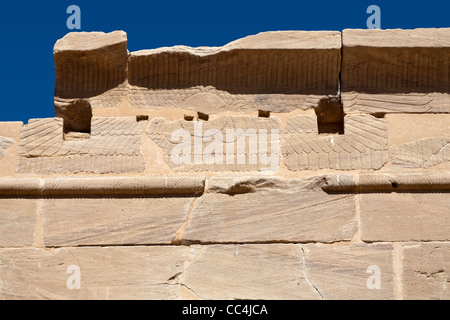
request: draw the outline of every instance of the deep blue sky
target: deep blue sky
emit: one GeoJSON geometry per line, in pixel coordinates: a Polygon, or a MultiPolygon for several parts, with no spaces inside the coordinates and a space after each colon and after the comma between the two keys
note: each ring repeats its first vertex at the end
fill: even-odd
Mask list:
{"type": "Polygon", "coordinates": [[[365,0],[353,1],[345,0],[323,1],[317,0],[237,1],[233,0],[219,1],[168,1],[138,0],[106,1],[97,0],[49,1],[4,1],[0,4],[1,56],[1,106],[0,121],[22,121],[26,123],[30,118],[53,117],[54,70],[52,51],[55,42],[69,32],[66,26],[66,21],[69,16],[66,12],[68,6],[74,4],[81,8],[81,31],[104,31],[123,30],[128,33],[128,47],[130,51],[176,45],[203,46],[220,46],[242,37],[264,31],[285,30],[342,30],[346,28],[366,28],[367,6],[374,4],[380,6],[382,11],[382,29],[400,28],[409,29],[421,27],[450,27],[450,0],[407,1],[365,0]]]}

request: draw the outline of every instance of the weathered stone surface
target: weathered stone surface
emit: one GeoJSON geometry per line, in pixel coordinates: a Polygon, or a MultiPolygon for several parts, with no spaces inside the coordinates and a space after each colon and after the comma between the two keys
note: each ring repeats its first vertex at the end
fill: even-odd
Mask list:
{"type": "Polygon", "coordinates": [[[66,107],[75,108],[72,99],[87,98],[93,109],[118,107],[127,95],[132,108],[159,109],[165,107],[174,107],[199,111],[208,114],[217,114],[223,110],[239,112],[255,111],[260,109],[277,112],[289,112],[299,108],[307,109],[317,105],[319,100],[324,97],[337,95],[339,72],[341,40],[340,32],[320,32],[281,31],[263,33],[238,40],[219,48],[193,48],[182,46],[132,52],[127,63],[126,56],[126,34],[122,32],[104,33],[82,33],[70,34],[57,42],[54,49],[56,73],[55,108],[57,114],[67,116],[66,107]],[[124,83],[127,77],[126,70],[127,64],[129,72],[128,85],[124,83]]]}
{"type": "Polygon", "coordinates": [[[184,241],[205,242],[231,242],[235,243],[254,242],[306,242],[310,241],[329,242],[352,239],[357,227],[355,204],[355,196],[350,194],[328,195],[319,188],[323,180],[319,178],[311,180],[286,181],[261,177],[257,182],[234,181],[227,187],[223,186],[228,181],[208,182],[212,186],[222,184],[221,188],[214,187],[220,194],[209,193],[203,196],[194,204],[192,218],[186,229],[184,241]],[[255,190],[247,186],[260,184],[255,190]]]}
{"type": "Polygon", "coordinates": [[[10,249],[0,250],[0,299],[49,299],[53,300],[64,299],[108,299],[112,300],[133,299],[173,299],[178,296],[179,288],[177,275],[182,272],[187,249],[182,247],[139,247],[89,248],[77,248],[48,250],[36,249],[10,249]],[[69,290],[67,283],[73,284],[71,277],[75,275],[70,266],[77,266],[80,271],[80,289],[69,290]]]}
{"type": "Polygon", "coordinates": [[[335,96],[338,91],[338,81],[341,41],[340,32],[318,32],[281,31],[262,33],[244,38],[218,48],[193,48],[180,46],[135,52],[131,53],[129,61],[129,81],[131,86],[129,100],[134,108],[158,109],[165,106],[194,110],[210,114],[217,114],[223,110],[242,113],[262,109],[266,111],[281,112],[288,112],[298,109],[307,109],[317,105],[320,99],[327,96],[335,96]]]}
{"type": "Polygon", "coordinates": [[[38,200],[30,199],[0,199],[0,247],[18,247],[31,246],[33,242],[38,210],[37,208],[38,200]]]}
{"type": "Polygon", "coordinates": [[[446,192],[450,191],[450,173],[444,172],[422,171],[424,172],[412,172],[400,174],[389,172],[363,173],[354,176],[349,174],[328,175],[324,177],[324,182],[322,186],[323,190],[330,193],[371,193],[394,192],[446,192]]]}
{"type": "Polygon", "coordinates": [[[90,245],[128,245],[151,244],[170,244],[174,240],[177,231],[187,218],[193,198],[181,198],[165,198],[101,199],[49,199],[41,200],[41,213],[43,221],[43,240],[45,245],[52,247],[90,245]]]}
{"type": "Polygon", "coordinates": [[[136,197],[141,196],[191,196],[200,195],[204,192],[205,178],[200,176],[172,176],[146,176],[128,177],[124,176],[118,177],[90,177],[76,178],[72,177],[40,179],[38,178],[3,178],[0,182],[0,196],[7,197],[27,197],[31,196],[52,197],[91,197],[95,196],[100,197],[110,196],[119,197],[132,196],[136,197]]]}
{"type": "Polygon", "coordinates": [[[0,122],[0,299],[438,299],[449,299],[450,223],[450,29],[409,30],[347,30],[343,33],[287,31],[260,33],[217,48],[180,46],[128,53],[126,33],[72,33],[57,42],[54,49],[56,81],[54,98],[56,119],[31,119],[28,125],[0,122]],[[81,288],[70,288],[76,273],[80,269],[81,288]]]}
{"type": "Polygon", "coordinates": [[[188,121],[184,120],[172,121],[166,121],[162,118],[154,118],[147,129],[147,135],[163,150],[165,162],[175,171],[210,171],[214,172],[225,171],[277,171],[280,163],[279,152],[280,120],[274,117],[266,118],[261,118],[249,116],[224,116],[210,119],[209,121],[188,121]]]}
{"type": "Polygon", "coordinates": [[[317,119],[313,116],[298,115],[289,118],[288,122],[284,131],[282,142],[282,153],[284,157],[284,162],[291,171],[306,170],[330,169],[341,170],[372,169],[379,169],[383,167],[387,161],[387,127],[385,119],[378,119],[369,115],[346,115],[344,124],[345,134],[341,135],[319,135],[318,130],[317,119]]]}
{"type": "Polygon", "coordinates": [[[450,113],[450,61],[449,57],[450,49],[450,29],[417,29],[415,30],[343,30],[343,37],[342,94],[345,112],[390,113],[450,113]]]}
{"type": "Polygon", "coordinates": [[[55,118],[30,120],[29,124],[22,129],[19,154],[18,173],[39,173],[43,174],[56,173],[74,173],[81,172],[104,173],[140,172],[144,170],[144,161],[140,151],[142,133],[146,121],[136,121],[136,117],[110,118],[95,117],[92,121],[92,130],[89,139],[81,139],[73,141],[65,141],[63,137],[63,119],[55,118]]]}
{"type": "Polygon", "coordinates": [[[126,74],[128,54],[127,49],[127,37],[125,32],[121,31],[110,32],[112,33],[94,32],[87,33],[83,32],[70,33],[63,38],[57,41],[54,48],[55,70],[55,98],[88,98],[96,96],[114,88],[122,84],[126,79],[126,74]]]}
{"type": "Polygon", "coordinates": [[[322,185],[326,183],[328,177],[318,177],[311,179],[298,180],[294,179],[286,179],[274,176],[226,176],[223,175],[219,176],[215,176],[208,179],[206,193],[211,194],[221,194],[232,195],[232,196],[240,194],[252,194],[258,192],[279,190],[277,191],[302,190],[309,191],[318,190],[322,185]]]}
{"type": "Polygon", "coordinates": [[[0,137],[0,159],[4,157],[6,154],[6,150],[11,146],[15,144],[16,142],[14,139],[6,137],[0,137]]]}
{"type": "Polygon", "coordinates": [[[87,33],[83,32],[70,33],[56,43],[54,49],[55,71],[55,115],[64,119],[64,129],[68,131],[89,132],[92,109],[99,105],[107,107],[118,107],[127,95],[127,66],[128,62],[127,39],[126,33],[122,31],[115,31],[110,33],[94,32],[87,33]]]}
{"type": "Polygon", "coordinates": [[[92,108],[90,102],[86,99],[71,99],[73,100],[57,101],[55,99],[55,116],[63,119],[64,131],[66,140],[69,133],[85,133],[89,134],[91,130],[92,108]]]}
{"type": "MultiPolygon", "coordinates": [[[[305,110],[317,107],[321,99],[335,96],[337,92],[328,95],[310,94],[297,94],[293,93],[289,94],[267,93],[253,94],[237,93],[217,89],[213,86],[196,86],[186,89],[149,89],[135,86],[129,89],[129,102],[133,109],[152,110],[156,109],[173,107],[185,110],[193,110],[212,115],[219,114],[223,112],[246,113],[261,110],[280,113],[287,113],[298,109],[305,110]]],[[[92,106],[95,108],[116,106],[105,95],[101,95],[102,102],[93,101],[92,106]]],[[[121,89],[119,87],[117,95],[119,95],[121,89]]],[[[252,90],[257,92],[257,88],[252,90]]]]}
{"type": "Polygon", "coordinates": [[[361,236],[364,241],[450,241],[450,198],[447,193],[415,193],[411,194],[403,193],[398,194],[394,193],[390,194],[361,194],[360,199],[361,221],[361,236]]]}
{"type": "Polygon", "coordinates": [[[450,94],[434,92],[430,93],[402,93],[380,94],[373,94],[349,92],[342,92],[342,99],[345,107],[345,111],[349,113],[354,112],[363,112],[372,114],[393,113],[450,113],[450,94]]]}
{"type": "Polygon", "coordinates": [[[334,300],[369,300],[394,299],[394,281],[393,258],[393,248],[391,244],[378,244],[374,245],[358,244],[337,246],[333,245],[312,245],[302,245],[304,252],[304,257],[307,279],[325,299],[334,300]],[[380,274],[380,287],[379,289],[368,286],[368,280],[371,285],[375,284],[369,278],[374,274],[373,267],[379,268],[380,274]]]}
{"type": "Polygon", "coordinates": [[[447,243],[423,243],[419,244],[405,245],[403,251],[403,294],[405,299],[416,300],[431,300],[433,299],[450,300],[450,245],[447,243]]]}
{"type": "Polygon", "coordinates": [[[41,193],[41,180],[37,178],[3,178],[0,182],[0,196],[7,198],[8,197],[12,198],[31,197],[38,197],[41,193]]]}
{"type": "Polygon", "coordinates": [[[23,122],[0,122],[0,176],[12,176],[16,174],[16,169],[17,155],[20,135],[20,131],[23,125],[23,122]]]}
{"type": "Polygon", "coordinates": [[[271,245],[215,245],[202,247],[198,246],[192,247],[184,278],[182,283],[201,299],[282,299],[286,300],[305,299],[388,299],[393,298],[393,288],[392,245],[352,245],[340,246],[296,245],[292,244],[282,245],[271,245]],[[367,286],[367,280],[371,275],[366,272],[369,267],[374,265],[379,266],[381,273],[381,289],[370,290],[367,286]]]}
{"type": "Polygon", "coordinates": [[[391,162],[393,168],[424,168],[426,169],[446,162],[450,162],[450,138],[424,138],[416,141],[395,146],[392,147],[390,151],[391,162]]]}
{"type": "Polygon", "coordinates": [[[239,245],[193,246],[190,253],[183,284],[200,298],[209,300],[254,299],[293,300],[298,299],[320,299],[320,296],[311,284],[307,281],[301,247],[297,245],[290,244],[286,245],[239,245]]]}
{"type": "Polygon", "coordinates": [[[388,136],[388,148],[399,145],[412,142],[423,139],[430,138],[450,138],[450,114],[386,114],[385,118],[387,122],[389,135],[388,136]]]}

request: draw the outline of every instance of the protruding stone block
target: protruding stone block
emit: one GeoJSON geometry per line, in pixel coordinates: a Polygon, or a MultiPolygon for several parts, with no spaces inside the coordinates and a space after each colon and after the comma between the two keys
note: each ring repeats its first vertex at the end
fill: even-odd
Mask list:
{"type": "Polygon", "coordinates": [[[263,33],[238,40],[218,48],[199,47],[195,48],[180,46],[135,52],[131,53],[129,63],[130,103],[135,108],[159,109],[164,106],[195,110],[208,114],[216,114],[222,111],[245,112],[260,110],[278,112],[288,112],[298,109],[307,109],[317,106],[320,98],[337,95],[339,84],[341,37],[339,32],[320,32],[280,31],[263,33]]]}
{"type": "Polygon", "coordinates": [[[116,31],[111,33],[95,32],[82,32],[70,33],[63,38],[57,41],[54,47],[55,71],[56,82],[55,83],[55,97],[76,99],[77,98],[88,98],[99,95],[124,83],[126,79],[127,61],[128,54],[127,49],[127,37],[125,32],[121,31],[116,31]]]}
{"type": "Polygon", "coordinates": [[[40,179],[38,178],[3,178],[0,182],[0,196],[13,198],[28,197],[101,197],[109,196],[116,197],[124,197],[139,196],[146,197],[151,196],[155,197],[162,196],[197,196],[202,194],[204,190],[205,180],[202,176],[153,176],[131,177],[122,176],[124,177],[95,177],[76,178],[72,177],[40,179]]]}
{"type": "Polygon", "coordinates": [[[450,113],[450,29],[418,29],[414,30],[343,30],[343,37],[342,94],[345,112],[387,113],[450,113]]]}
{"type": "Polygon", "coordinates": [[[65,131],[89,132],[92,113],[92,105],[101,105],[117,107],[126,96],[128,54],[126,33],[122,31],[115,31],[110,33],[96,32],[80,32],[70,33],[56,43],[54,47],[55,75],[55,112],[56,116],[64,119],[64,127],[65,131]]]}

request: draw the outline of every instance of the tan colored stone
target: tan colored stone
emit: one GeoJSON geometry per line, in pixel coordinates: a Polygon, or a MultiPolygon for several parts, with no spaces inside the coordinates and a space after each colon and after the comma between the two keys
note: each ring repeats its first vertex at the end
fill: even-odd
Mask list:
{"type": "Polygon", "coordinates": [[[0,159],[4,157],[5,157],[7,149],[16,143],[16,142],[14,139],[6,137],[0,137],[0,159]]]}
{"type": "Polygon", "coordinates": [[[379,244],[373,245],[357,244],[338,246],[320,245],[312,244],[310,245],[302,245],[304,251],[305,267],[307,271],[307,279],[325,299],[332,300],[379,300],[394,299],[394,281],[393,258],[393,248],[391,244],[379,244]],[[371,285],[375,284],[369,279],[374,273],[373,266],[379,268],[380,274],[380,288],[378,289],[368,285],[368,280],[371,285]]]}
{"type": "Polygon", "coordinates": [[[418,28],[410,30],[394,29],[385,30],[373,29],[347,29],[343,31],[344,46],[355,48],[362,46],[363,47],[386,48],[397,48],[401,47],[406,48],[450,48],[450,28],[418,28]]]}
{"type": "Polygon", "coordinates": [[[73,177],[38,179],[40,178],[3,178],[0,182],[0,196],[7,197],[27,197],[31,196],[52,197],[103,197],[108,196],[112,197],[139,196],[191,196],[200,195],[204,192],[205,178],[200,176],[175,176],[146,176],[128,177],[124,176],[118,177],[89,177],[77,178],[73,177]]]}
{"type": "Polygon", "coordinates": [[[187,218],[193,198],[181,198],[134,198],[102,199],[98,198],[92,199],[47,199],[41,200],[41,213],[43,221],[43,240],[45,245],[52,247],[90,245],[128,245],[151,244],[171,244],[175,237],[177,231],[187,218]]]}
{"type": "Polygon", "coordinates": [[[54,51],[56,75],[55,106],[56,114],[66,119],[72,119],[71,110],[77,109],[76,104],[79,99],[86,99],[93,109],[104,108],[117,108],[127,97],[132,108],[158,109],[166,107],[171,107],[199,111],[208,114],[219,114],[223,109],[240,113],[260,110],[279,112],[288,112],[298,109],[308,109],[317,105],[321,98],[337,95],[341,49],[341,32],[315,31],[287,31],[267,32],[237,40],[222,47],[207,47],[193,48],[182,46],[132,52],[127,62],[126,33],[119,31],[106,34],[97,32],[89,33],[70,33],[56,43],[54,51]]]}
{"type": "Polygon", "coordinates": [[[303,253],[300,246],[291,244],[283,245],[227,245],[193,246],[191,249],[183,284],[193,292],[201,299],[210,300],[249,300],[276,300],[321,299],[320,295],[306,279],[303,257],[303,253]]]}
{"type": "Polygon", "coordinates": [[[235,41],[222,47],[212,48],[205,47],[195,48],[180,46],[140,51],[131,53],[129,61],[130,102],[133,108],[157,109],[163,107],[174,107],[198,111],[208,114],[217,114],[223,110],[240,113],[260,110],[278,112],[288,112],[298,109],[308,109],[317,105],[320,98],[337,95],[338,89],[338,81],[341,41],[340,32],[320,32],[280,31],[262,33],[235,41]]]}
{"type": "Polygon", "coordinates": [[[268,245],[225,245],[195,246],[191,248],[190,255],[186,268],[183,284],[201,299],[272,299],[276,300],[319,299],[391,299],[394,295],[393,281],[392,250],[392,245],[356,245],[334,246],[279,244],[268,245]],[[372,290],[367,287],[367,280],[372,275],[366,272],[370,266],[379,266],[381,273],[381,288],[372,290]]]}
{"type": "Polygon", "coordinates": [[[414,300],[450,300],[450,245],[447,243],[421,243],[423,244],[405,245],[403,251],[403,294],[405,299],[414,300]]]}
{"type": "Polygon", "coordinates": [[[385,118],[387,122],[389,135],[388,136],[388,147],[390,148],[394,146],[408,143],[427,138],[450,138],[450,115],[444,114],[387,114],[385,118]]]}
{"type": "Polygon", "coordinates": [[[82,32],[70,33],[56,43],[54,49],[55,71],[55,116],[65,119],[64,127],[65,131],[76,131],[89,132],[92,109],[100,104],[106,107],[118,107],[127,96],[127,66],[128,62],[127,39],[126,33],[122,31],[115,31],[110,33],[94,32],[82,32]]]}
{"type": "Polygon", "coordinates": [[[26,127],[21,123],[0,123],[0,299],[370,299],[449,299],[450,235],[450,71],[450,28],[405,30],[346,30],[342,32],[269,31],[235,41],[221,47],[177,47],[127,52],[127,35],[121,31],[109,33],[70,33],[55,44],[55,119],[31,119],[26,127]],[[73,267],[81,269],[81,288],[73,291],[67,287],[73,267]],[[380,270],[380,288],[371,287],[376,271],[380,270]]]}
{"type": "MultiPolygon", "coordinates": [[[[291,112],[299,109],[302,110],[312,109],[318,105],[321,99],[335,96],[336,93],[332,94],[282,94],[272,93],[248,94],[244,92],[240,93],[230,92],[224,89],[220,90],[213,86],[194,86],[187,89],[172,89],[152,90],[138,86],[134,86],[129,89],[129,100],[130,104],[133,109],[142,109],[148,111],[161,108],[168,108],[173,107],[185,110],[199,111],[206,114],[216,115],[222,112],[247,113],[262,110],[270,112],[285,113],[291,112]]],[[[115,104],[105,100],[106,96],[102,95],[103,102],[92,102],[93,108],[110,107],[115,104]]],[[[253,89],[254,92],[259,89],[253,89]]]]}
{"type": "Polygon", "coordinates": [[[38,210],[37,208],[38,200],[30,199],[0,199],[0,247],[20,247],[31,246],[33,243],[38,210]]]}
{"type": "Polygon", "coordinates": [[[394,192],[446,192],[450,191],[450,173],[444,172],[423,171],[421,172],[395,173],[391,172],[363,173],[355,176],[347,174],[328,175],[324,177],[324,181],[322,188],[324,191],[332,193],[371,193],[394,192]]]}
{"type": "Polygon", "coordinates": [[[75,141],[64,141],[63,136],[63,119],[56,118],[31,120],[22,130],[19,152],[18,172],[43,174],[58,173],[74,173],[81,172],[104,173],[140,172],[144,170],[144,163],[141,151],[141,137],[146,121],[136,121],[136,117],[108,118],[95,117],[92,121],[92,131],[89,139],[83,139],[75,141]]]}
{"type": "MultiPolygon", "coordinates": [[[[355,196],[350,194],[328,195],[320,189],[323,180],[319,178],[310,180],[286,181],[261,177],[248,181],[238,181],[224,188],[214,187],[220,194],[206,194],[195,203],[191,220],[186,229],[185,241],[202,242],[230,242],[234,243],[259,242],[307,242],[311,241],[328,242],[351,240],[357,228],[355,205],[355,196]]],[[[210,186],[219,184],[214,182],[209,182],[210,186]]]]}
{"type": "Polygon", "coordinates": [[[389,113],[450,113],[450,61],[449,57],[450,47],[450,29],[417,29],[415,30],[343,30],[342,92],[342,98],[346,112],[389,113]]]}
{"type": "Polygon", "coordinates": [[[395,146],[390,149],[390,154],[392,167],[397,169],[402,168],[423,168],[427,169],[442,163],[450,162],[450,138],[427,138],[395,146]]]}
{"type": "Polygon", "coordinates": [[[387,127],[385,119],[377,119],[369,115],[346,115],[344,125],[345,135],[319,134],[318,129],[317,118],[313,116],[298,115],[290,118],[284,131],[282,142],[282,153],[284,157],[284,162],[291,171],[325,169],[346,170],[369,169],[381,169],[387,161],[387,127]]]}
{"type": "Polygon", "coordinates": [[[23,300],[27,299],[74,300],[80,299],[87,300],[107,299],[111,300],[134,299],[155,299],[160,300],[177,298],[179,291],[179,281],[178,276],[182,271],[187,249],[182,247],[115,247],[113,248],[78,248],[47,250],[35,249],[8,249],[0,251],[0,299],[12,299],[23,300]],[[80,290],[75,289],[70,290],[67,285],[73,283],[71,278],[76,274],[68,268],[72,266],[80,267],[80,290]]]}
{"type": "Polygon", "coordinates": [[[127,48],[127,37],[125,32],[121,31],[116,31],[111,33],[95,32],[82,32],[70,33],[63,38],[57,41],[54,48],[55,70],[55,97],[60,98],[88,98],[96,96],[114,88],[122,84],[126,79],[127,59],[128,55],[127,48]]]}
{"type": "Polygon", "coordinates": [[[229,171],[277,171],[280,163],[279,154],[280,121],[277,117],[263,118],[248,116],[223,116],[212,118],[208,121],[188,121],[184,120],[172,121],[166,121],[162,118],[156,118],[152,120],[146,132],[149,137],[163,150],[165,162],[175,171],[191,172],[196,171],[210,171],[214,172],[229,171]],[[181,147],[186,144],[188,145],[186,154],[175,152],[177,146],[181,147]],[[186,139],[180,134],[180,130],[189,138],[186,139]],[[219,145],[217,149],[210,148],[215,145],[219,145]],[[261,148],[262,144],[266,149],[261,148]],[[267,161],[263,160],[267,157],[267,161]]]}
{"type": "Polygon", "coordinates": [[[110,33],[96,32],[73,32],[68,34],[64,37],[56,42],[53,53],[56,54],[67,52],[82,51],[90,51],[97,50],[101,49],[106,51],[106,48],[119,44],[127,44],[127,37],[125,32],[121,31],[115,31],[110,33]]]}
{"type": "Polygon", "coordinates": [[[15,198],[26,197],[38,197],[41,193],[41,180],[37,178],[3,178],[0,182],[0,196],[5,197],[15,198]]]}
{"type": "Polygon", "coordinates": [[[17,156],[20,137],[20,131],[23,125],[23,122],[0,122],[0,176],[11,176],[15,175],[16,171],[17,156]]]}
{"type": "Polygon", "coordinates": [[[414,193],[410,194],[406,193],[393,194],[361,194],[360,199],[361,221],[361,237],[365,241],[450,241],[450,220],[448,219],[450,212],[450,198],[447,193],[414,193]]]}

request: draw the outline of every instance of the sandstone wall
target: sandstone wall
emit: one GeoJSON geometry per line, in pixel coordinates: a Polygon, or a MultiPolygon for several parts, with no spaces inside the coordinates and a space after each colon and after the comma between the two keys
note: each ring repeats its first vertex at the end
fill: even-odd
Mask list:
{"type": "Polygon", "coordinates": [[[55,119],[31,119],[28,124],[0,122],[0,299],[450,299],[450,29],[419,29],[415,30],[347,30],[341,32],[270,32],[244,38],[218,48],[174,47],[128,53],[126,33],[72,33],[55,43],[55,119]]]}

